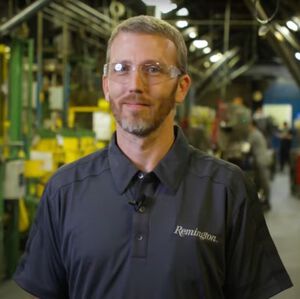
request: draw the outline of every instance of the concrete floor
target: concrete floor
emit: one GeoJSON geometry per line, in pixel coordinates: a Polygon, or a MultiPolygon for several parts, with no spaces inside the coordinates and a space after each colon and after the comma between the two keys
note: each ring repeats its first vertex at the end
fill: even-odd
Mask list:
{"type": "Polygon", "coordinates": [[[272,202],[272,210],[264,215],[265,216],[270,232],[277,247],[278,251],[295,287],[293,287],[273,297],[275,299],[300,299],[300,198],[293,197],[290,192],[290,183],[288,174],[286,173],[277,173],[272,183],[272,192],[271,196],[272,202]]]}
{"type": "MultiPolygon", "coordinates": [[[[293,197],[290,193],[290,186],[288,172],[276,174],[272,183],[272,194],[271,199],[272,209],[265,214],[266,220],[273,238],[283,262],[287,269],[295,287],[289,289],[274,297],[274,299],[300,299],[300,198],[293,197]]],[[[0,299],[32,299],[32,297],[24,292],[12,281],[7,281],[0,284],[0,299]]]]}

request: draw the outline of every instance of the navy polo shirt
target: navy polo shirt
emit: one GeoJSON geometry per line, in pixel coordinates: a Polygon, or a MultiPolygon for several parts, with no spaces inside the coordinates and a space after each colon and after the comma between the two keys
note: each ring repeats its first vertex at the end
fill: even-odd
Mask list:
{"type": "Polygon", "coordinates": [[[29,238],[26,249],[14,277],[17,283],[30,293],[42,299],[74,298],[79,299],[214,299],[222,298],[235,299],[266,299],[292,285],[269,234],[254,189],[238,167],[207,155],[189,146],[180,129],[175,127],[176,139],[171,149],[151,173],[144,174],[136,168],[117,146],[115,136],[107,148],[61,168],[50,180],[43,195],[29,238]]]}

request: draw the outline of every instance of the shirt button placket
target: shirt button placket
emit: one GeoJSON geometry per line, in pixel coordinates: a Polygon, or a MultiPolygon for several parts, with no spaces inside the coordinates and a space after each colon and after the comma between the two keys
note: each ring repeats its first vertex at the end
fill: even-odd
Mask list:
{"type": "Polygon", "coordinates": [[[138,235],[137,238],[138,241],[142,241],[144,237],[142,236],[144,235],[138,235]]]}
{"type": "Polygon", "coordinates": [[[133,235],[132,242],[132,257],[145,258],[146,258],[147,254],[147,248],[149,229],[149,213],[145,212],[146,213],[142,213],[138,211],[133,213],[133,232],[132,230],[133,235]]]}

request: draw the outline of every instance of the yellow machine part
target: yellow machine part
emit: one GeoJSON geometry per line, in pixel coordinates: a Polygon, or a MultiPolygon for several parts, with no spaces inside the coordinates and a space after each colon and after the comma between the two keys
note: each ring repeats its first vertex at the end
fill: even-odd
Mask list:
{"type": "Polygon", "coordinates": [[[76,137],[64,137],[63,140],[63,148],[68,151],[68,150],[77,151],[79,148],[79,139],[76,137]]]}
{"type": "Polygon", "coordinates": [[[18,201],[19,205],[19,224],[18,222],[19,230],[20,232],[24,232],[28,230],[29,226],[29,217],[27,209],[25,203],[24,199],[23,198],[18,201]]]}
{"type": "Polygon", "coordinates": [[[24,176],[27,178],[38,178],[44,175],[45,173],[45,171],[43,169],[43,163],[45,163],[41,160],[27,160],[25,161],[25,165],[24,176]]]}
{"type": "Polygon", "coordinates": [[[37,144],[33,147],[35,150],[42,151],[55,151],[57,147],[57,140],[54,138],[41,138],[37,144]]]}

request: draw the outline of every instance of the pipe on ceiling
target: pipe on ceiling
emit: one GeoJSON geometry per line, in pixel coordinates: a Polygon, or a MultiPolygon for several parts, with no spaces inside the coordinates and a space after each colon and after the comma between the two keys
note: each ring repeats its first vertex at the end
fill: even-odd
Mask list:
{"type": "Polygon", "coordinates": [[[7,34],[23,22],[27,20],[32,16],[51,2],[53,0],[37,0],[19,13],[0,26],[0,36],[6,35],[7,34]]]}
{"type": "MultiPolygon", "coordinates": [[[[297,63],[295,63],[294,53],[291,48],[287,44],[287,40],[281,42],[277,39],[275,34],[277,31],[278,22],[271,22],[265,24],[269,29],[266,37],[269,43],[275,51],[282,59],[299,87],[300,85],[300,70],[297,63]]],[[[268,17],[265,11],[261,5],[254,5],[253,1],[249,0],[244,0],[247,7],[256,15],[261,19],[267,20],[268,17]]]]}

